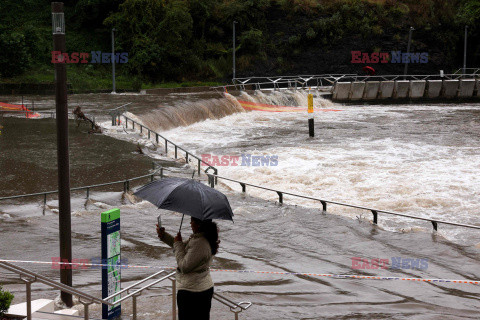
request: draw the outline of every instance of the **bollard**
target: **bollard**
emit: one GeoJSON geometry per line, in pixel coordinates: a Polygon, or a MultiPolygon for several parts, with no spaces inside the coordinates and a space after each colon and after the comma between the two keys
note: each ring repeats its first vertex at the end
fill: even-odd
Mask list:
{"type": "Polygon", "coordinates": [[[373,215],[373,222],[374,224],[378,224],[378,212],[374,210],[371,210],[371,211],[373,215]]]}
{"type": "Polygon", "coordinates": [[[313,96],[312,94],[308,94],[308,113],[309,117],[308,121],[309,129],[309,135],[310,137],[314,137],[314,126],[313,107],[313,96]]]}
{"type": "Polygon", "coordinates": [[[283,204],[283,193],[282,192],[278,192],[277,190],[277,193],[279,197],[279,203],[282,204],[283,204]]]}
{"type": "Polygon", "coordinates": [[[323,209],[323,213],[326,213],[327,211],[327,203],[325,201],[321,201],[323,209]]]}

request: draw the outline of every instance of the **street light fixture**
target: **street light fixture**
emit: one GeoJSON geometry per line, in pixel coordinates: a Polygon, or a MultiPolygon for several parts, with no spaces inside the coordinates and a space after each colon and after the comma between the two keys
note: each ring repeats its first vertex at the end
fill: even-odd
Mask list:
{"type": "Polygon", "coordinates": [[[406,80],[406,76],[408,71],[408,65],[410,49],[411,44],[412,34],[415,29],[412,27],[410,27],[409,34],[407,49],[407,57],[408,57],[405,63],[404,76],[404,80],[406,80]]]}
{"type": "Polygon", "coordinates": [[[115,73],[115,53],[114,34],[116,30],[114,27],[111,32],[112,48],[112,94],[116,94],[115,73]]]}
{"type": "MultiPolygon", "coordinates": [[[[72,262],[71,227],[70,179],[69,160],[68,121],[67,86],[66,67],[65,63],[60,62],[55,64],[55,82],[56,116],[57,140],[57,152],[59,208],[59,223],[60,257],[62,262],[72,262]]],[[[66,52],[65,35],[65,26],[63,2],[52,2],[51,6],[52,10],[52,28],[54,47],[54,51],[61,51],[62,61],[64,61],[62,54],[66,52]]],[[[72,287],[72,272],[71,268],[60,268],[60,275],[61,283],[72,287]]],[[[72,295],[65,292],[61,292],[61,300],[69,307],[73,306],[72,295]]]]}
{"type": "Polygon", "coordinates": [[[233,83],[235,82],[236,74],[236,66],[235,62],[236,54],[236,47],[235,42],[236,38],[235,33],[235,26],[238,22],[237,21],[233,21],[233,80],[232,78],[233,83]]]}
{"type": "Polygon", "coordinates": [[[466,73],[467,55],[467,44],[468,30],[468,26],[465,26],[465,30],[464,45],[464,58],[463,69],[463,73],[464,77],[466,73]]]}

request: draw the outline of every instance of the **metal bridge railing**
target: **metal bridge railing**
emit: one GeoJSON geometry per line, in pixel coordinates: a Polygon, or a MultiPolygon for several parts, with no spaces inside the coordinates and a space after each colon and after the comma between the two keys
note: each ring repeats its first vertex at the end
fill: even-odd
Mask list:
{"type": "Polygon", "coordinates": [[[448,80],[471,79],[476,79],[480,78],[480,69],[470,68],[465,74],[456,72],[452,74],[418,75],[374,75],[342,74],[309,75],[291,76],[265,77],[258,77],[238,78],[234,79],[232,85],[211,87],[218,92],[227,90],[271,90],[275,91],[280,90],[292,90],[313,88],[317,88],[325,86],[331,86],[340,81],[385,81],[408,80],[448,80]]]}
{"type": "Polygon", "coordinates": [[[358,205],[350,204],[329,200],[306,196],[293,193],[265,187],[244,182],[225,177],[207,173],[209,180],[209,185],[213,188],[215,184],[213,182],[214,179],[221,179],[232,182],[238,183],[242,188],[242,192],[246,194],[246,186],[274,192],[278,195],[280,204],[283,204],[283,196],[288,195],[299,198],[321,202],[323,208],[323,212],[326,213],[327,209],[327,204],[331,204],[370,211],[373,215],[373,223],[378,225],[378,213],[381,213],[413,219],[427,221],[431,222],[434,230],[438,231],[438,224],[442,224],[460,227],[462,227],[480,230],[480,226],[458,223],[436,219],[419,217],[401,213],[377,209],[367,207],[358,205]]]}
{"type": "MultiPolygon", "coordinates": [[[[162,168],[149,174],[131,178],[127,179],[110,182],[99,184],[71,188],[70,191],[79,191],[86,190],[86,199],[89,199],[90,195],[90,190],[96,188],[113,185],[119,184],[123,184],[123,191],[126,192],[130,190],[130,182],[147,178],[150,178],[150,181],[153,181],[155,176],[160,172],[161,177],[163,174],[163,168],[162,168]]],[[[47,200],[47,195],[57,194],[58,190],[53,191],[49,191],[29,194],[10,196],[0,197],[0,201],[5,200],[10,200],[23,198],[43,196],[43,215],[45,215],[46,206],[47,200]]]]}
{"type": "Polygon", "coordinates": [[[209,163],[197,156],[176,144],[162,135],[156,132],[132,119],[122,114],[119,113],[112,115],[112,125],[115,125],[115,119],[117,116],[119,120],[122,116],[125,120],[125,128],[128,129],[129,121],[132,125],[132,129],[135,130],[135,124],[140,130],[141,135],[146,131],[146,135],[149,140],[155,135],[155,141],[159,146],[159,138],[163,139],[164,142],[165,154],[168,154],[168,149],[169,143],[174,149],[174,155],[175,159],[178,159],[178,150],[185,152],[185,157],[186,163],[189,163],[189,159],[193,158],[197,160],[197,170],[199,177],[201,174],[201,167],[203,163],[206,167],[205,172],[208,172],[211,168],[215,174],[218,174],[218,169],[214,167],[209,163]]]}
{"type": "MultiPolygon", "coordinates": [[[[137,299],[145,290],[156,289],[155,285],[168,279],[172,281],[172,320],[176,320],[176,285],[175,272],[168,272],[164,270],[159,271],[137,282],[118,292],[103,299],[98,298],[69,286],[55,281],[41,275],[7,262],[0,261],[0,267],[14,273],[19,275],[21,280],[26,283],[26,296],[27,320],[32,320],[31,295],[31,283],[38,282],[51,287],[76,296],[79,298],[79,302],[84,305],[84,320],[89,320],[89,305],[95,303],[104,304],[109,306],[113,306],[132,297],[132,319],[137,320],[137,299]],[[148,280],[154,280],[138,289],[134,289],[148,280]],[[118,296],[122,296],[125,292],[126,295],[117,300],[111,301],[118,296]],[[158,279],[153,279],[158,276],[163,276],[158,279]]],[[[248,309],[252,304],[251,302],[244,302],[236,303],[215,292],[213,298],[229,308],[232,313],[234,313],[235,320],[238,320],[238,314],[243,311],[248,309]]]]}

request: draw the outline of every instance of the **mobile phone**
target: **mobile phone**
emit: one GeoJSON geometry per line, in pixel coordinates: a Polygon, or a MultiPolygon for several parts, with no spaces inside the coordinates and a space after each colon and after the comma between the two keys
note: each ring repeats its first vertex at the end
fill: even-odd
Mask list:
{"type": "Polygon", "coordinates": [[[159,215],[157,219],[158,223],[158,226],[161,228],[162,227],[161,222],[161,216],[159,215]]]}

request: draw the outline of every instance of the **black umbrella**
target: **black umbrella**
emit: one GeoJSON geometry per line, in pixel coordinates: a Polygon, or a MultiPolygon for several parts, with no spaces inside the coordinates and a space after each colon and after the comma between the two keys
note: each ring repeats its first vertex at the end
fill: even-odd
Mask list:
{"type": "Polygon", "coordinates": [[[152,203],[159,208],[179,212],[201,220],[216,219],[233,220],[233,213],[228,200],[224,194],[210,187],[192,179],[182,178],[165,178],[165,179],[154,181],[140,188],[134,195],[139,197],[152,203]]]}

